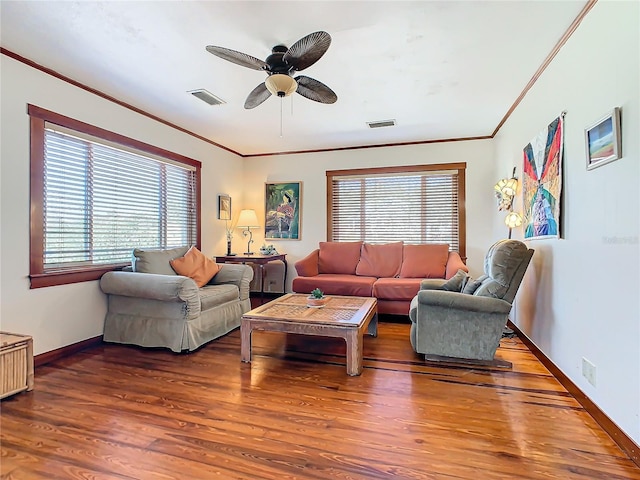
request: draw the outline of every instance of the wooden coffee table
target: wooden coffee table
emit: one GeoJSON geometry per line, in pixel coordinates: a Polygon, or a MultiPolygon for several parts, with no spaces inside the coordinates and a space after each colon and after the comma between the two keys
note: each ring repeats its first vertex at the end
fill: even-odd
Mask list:
{"type": "Polygon", "coordinates": [[[248,312],[242,316],[241,331],[241,361],[251,363],[251,346],[252,334],[254,330],[283,332],[297,334],[344,338],[346,345],[346,367],[348,375],[360,375],[362,371],[363,355],[363,335],[365,331],[372,336],[377,336],[377,303],[375,298],[366,297],[331,296],[323,308],[306,307],[307,294],[287,294],[248,312]]]}

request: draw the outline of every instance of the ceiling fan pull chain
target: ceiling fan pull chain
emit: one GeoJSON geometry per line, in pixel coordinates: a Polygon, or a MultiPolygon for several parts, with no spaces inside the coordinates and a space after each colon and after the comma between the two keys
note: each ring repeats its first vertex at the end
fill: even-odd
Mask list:
{"type": "Polygon", "coordinates": [[[280,136],[282,139],[283,135],[283,107],[284,97],[280,97],[280,136]]]}

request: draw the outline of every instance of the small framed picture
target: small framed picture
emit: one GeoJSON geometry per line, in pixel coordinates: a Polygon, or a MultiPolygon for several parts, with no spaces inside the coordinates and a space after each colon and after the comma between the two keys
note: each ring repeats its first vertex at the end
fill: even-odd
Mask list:
{"type": "Polygon", "coordinates": [[[218,196],[218,219],[223,220],[231,220],[231,196],[222,194],[218,196]]]}
{"type": "Polygon", "coordinates": [[[586,162],[587,170],[591,170],[621,158],[622,154],[621,149],[620,112],[620,108],[616,107],[606,115],[590,126],[585,129],[586,155],[586,162]]]}

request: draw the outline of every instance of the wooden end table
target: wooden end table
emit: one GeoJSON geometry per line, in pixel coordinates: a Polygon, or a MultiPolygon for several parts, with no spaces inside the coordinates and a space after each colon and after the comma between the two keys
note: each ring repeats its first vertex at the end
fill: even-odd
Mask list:
{"type": "Polygon", "coordinates": [[[343,338],[346,343],[346,364],[347,374],[353,376],[361,374],[363,359],[363,335],[365,331],[370,335],[377,337],[377,302],[375,298],[366,297],[329,296],[328,302],[321,308],[306,307],[307,294],[287,294],[242,315],[241,327],[241,361],[251,362],[252,333],[254,330],[283,332],[288,333],[343,338]]]}
{"type": "Polygon", "coordinates": [[[264,266],[269,262],[277,260],[281,260],[284,264],[284,274],[283,287],[286,292],[286,283],[287,269],[286,254],[274,254],[270,255],[254,254],[249,255],[245,254],[239,255],[224,255],[215,257],[215,261],[218,263],[253,263],[258,264],[261,271],[261,283],[260,290],[261,300],[264,296],[264,283],[265,277],[264,266]]]}

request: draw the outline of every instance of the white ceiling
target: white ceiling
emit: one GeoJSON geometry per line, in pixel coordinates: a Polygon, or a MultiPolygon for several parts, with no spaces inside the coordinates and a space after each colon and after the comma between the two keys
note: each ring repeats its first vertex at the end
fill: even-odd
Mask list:
{"type": "Polygon", "coordinates": [[[536,71],[583,8],[587,1],[356,1],[286,2],[262,1],[113,1],[103,2],[1,1],[1,47],[244,155],[484,136],[491,135],[536,71]],[[233,64],[207,53],[206,45],[223,46],[265,60],[274,45],[282,43],[288,46],[307,34],[320,30],[328,31],[333,41],[325,56],[302,73],[323,82],[335,91],[339,100],[333,105],[319,104],[296,94],[284,100],[284,136],[280,137],[280,99],[273,97],[251,111],[242,108],[248,93],[267,77],[264,73],[233,64]],[[212,107],[185,92],[203,87],[228,103],[212,107]],[[396,119],[397,126],[369,130],[366,121],[396,119]]]}

